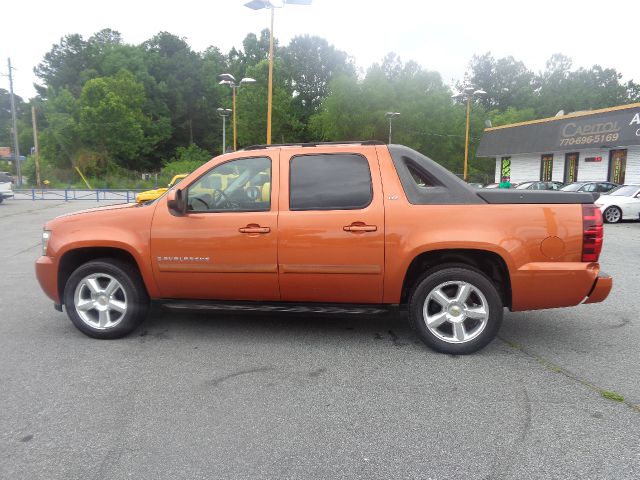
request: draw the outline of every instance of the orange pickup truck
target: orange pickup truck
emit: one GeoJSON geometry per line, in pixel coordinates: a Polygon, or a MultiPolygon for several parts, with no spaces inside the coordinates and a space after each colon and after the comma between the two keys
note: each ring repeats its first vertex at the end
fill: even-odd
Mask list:
{"type": "Polygon", "coordinates": [[[37,280],[60,312],[63,305],[76,328],[95,338],[118,338],[130,333],[143,321],[152,299],[171,309],[252,310],[369,314],[395,307],[406,308],[413,330],[430,347],[441,352],[461,354],[477,351],[496,337],[505,307],[515,311],[564,307],[603,301],[612,289],[612,278],[601,273],[598,261],[603,239],[602,217],[592,194],[517,190],[476,190],[438,164],[410,148],[373,141],[259,146],[215,157],[152,203],[102,207],[59,217],[44,225],[42,256],[36,261],[37,280]]]}

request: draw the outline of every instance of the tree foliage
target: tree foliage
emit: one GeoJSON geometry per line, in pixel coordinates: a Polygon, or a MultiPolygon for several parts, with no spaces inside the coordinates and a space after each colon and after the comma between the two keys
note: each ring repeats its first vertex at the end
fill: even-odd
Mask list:
{"type": "MultiPolygon", "coordinates": [[[[87,39],[78,34],[67,35],[47,53],[34,70],[40,82],[31,105],[16,97],[21,151],[27,152],[32,145],[30,107],[37,106],[42,160],[53,172],[78,166],[95,176],[111,171],[157,171],[169,163],[179,170],[206,160],[222,150],[222,120],[215,109],[232,107],[231,89],[218,83],[220,73],[232,73],[238,81],[245,76],[256,80],[237,89],[237,127],[238,148],[266,141],[269,30],[247,34],[241,47],[224,52],[215,45],[196,53],[184,38],[162,31],[138,46],[125,43],[118,31],[103,29],[87,39]]],[[[451,100],[452,88],[443,82],[440,74],[390,53],[359,76],[353,58],[318,36],[301,35],[282,46],[275,38],[272,138],[274,143],[330,140],[389,139],[388,112],[401,112],[392,122],[393,140],[421,151],[457,173],[462,173],[465,125],[465,106],[451,100]]],[[[495,126],[554,115],[560,110],[571,112],[640,101],[640,85],[632,80],[623,81],[621,72],[601,66],[574,68],[571,59],[561,54],[552,55],[543,71],[535,73],[514,57],[496,58],[490,52],[472,56],[466,76],[455,87],[455,91],[471,85],[488,93],[473,103],[470,126],[470,165],[472,174],[481,178],[493,168],[493,164],[473,157],[487,119],[495,126]]],[[[12,144],[8,93],[0,88],[0,145],[12,144]]],[[[228,145],[232,143],[233,128],[230,120],[227,124],[228,145]]]]}

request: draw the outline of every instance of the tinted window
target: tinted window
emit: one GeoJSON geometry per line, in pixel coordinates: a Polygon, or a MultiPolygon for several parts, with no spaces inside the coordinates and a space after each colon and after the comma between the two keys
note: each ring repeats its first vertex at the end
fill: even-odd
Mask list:
{"type": "Polygon", "coordinates": [[[12,177],[9,176],[9,175],[2,173],[0,173],[0,183],[12,182],[12,177]]]}
{"type": "Polygon", "coordinates": [[[248,211],[266,211],[270,210],[271,186],[271,159],[263,157],[230,161],[217,166],[208,172],[188,187],[188,210],[201,212],[248,211]]]}
{"type": "Polygon", "coordinates": [[[292,157],[290,167],[290,210],[337,210],[360,209],[365,207],[371,202],[373,193],[371,176],[367,159],[361,155],[353,154],[322,154],[292,157]]]}
{"type": "Polygon", "coordinates": [[[640,187],[636,185],[631,185],[627,186],[621,186],[614,189],[609,192],[610,195],[615,196],[629,196],[629,197],[633,196],[637,192],[640,187]]]}
{"type": "Polygon", "coordinates": [[[566,191],[577,191],[584,185],[575,183],[574,184],[570,184],[565,186],[561,188],[561,190],[566,191]]]}

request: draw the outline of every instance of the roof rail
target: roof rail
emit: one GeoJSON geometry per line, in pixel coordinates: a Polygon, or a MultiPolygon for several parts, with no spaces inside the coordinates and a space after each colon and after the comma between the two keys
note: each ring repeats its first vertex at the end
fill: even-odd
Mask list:
{"type": "Polygon", "coordinates": [[[289,146],[308,147],[312,147],[330,145],[339,145],[348,144],[368,146],[369,145],[386,145],[386,143],[381,141],[375,140],[366,140],[364,141],[338,141],[322,142],[300,143],[292,143],[272,144],[268,145],[266,144],[254,145],[246,147],[241,150],[256,150],[269,148],[274,147],[284,147],[289,146]]]}

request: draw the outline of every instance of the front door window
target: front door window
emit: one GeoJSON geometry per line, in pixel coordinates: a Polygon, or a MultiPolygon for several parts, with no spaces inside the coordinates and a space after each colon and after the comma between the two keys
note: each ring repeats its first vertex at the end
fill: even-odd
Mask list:
{"type": "Polygon", "coordinates": [[[260,157],[235,160],[224,163],[214,168],[190,186],[188,190],[188,211],[203,212],[237,212],[266,211],[270,210],[271,190],[271,162],[269,158],[260,157]]]}

